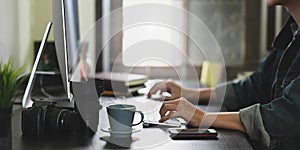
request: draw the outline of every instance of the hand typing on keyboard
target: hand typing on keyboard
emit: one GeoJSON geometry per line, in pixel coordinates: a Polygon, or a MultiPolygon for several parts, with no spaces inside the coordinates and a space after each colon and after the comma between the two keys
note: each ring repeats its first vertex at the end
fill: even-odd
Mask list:
{"type": "MultiPolygon", "coordinates": [[[[200,126],[200,124],[203,118],[204,114],[204,112],[199,109],[187,100],[186,98],[198,98],[200,97],[196,95],[201,91],[188,89],[182,87],[171,80],[166,80],[168,81],[164,81],[156,83],[150,90],[147,95],[147,98],[151,98],[153,94],[160,94],[164,92],[168,92],[172,95],[165,97],[164,98],[163,104],[160,109],[160,114],[161,118],[158,122],[163,123],[167,120],[173,118],[182,118],[191,125],[194,126],[200,126]]],[[[205,93],[203,97],[208,97],[209,99],[210,94],[210,90],[205,90],[201,93],[205,93]]]]}
{"type": "Polygon", "coordinates": [[[199,109],[198,109],[191,103],[186,99],[182,97],[177,99],[169,101],[164,101],[162,106],[160,110],[160,114],[161,118],[159,121],[160,122],[164,122],[169,119],[172,118],[183,118],[185,121],[194,126],[200,126],[201,121],[204,115],[204,112],[199,109]]]}

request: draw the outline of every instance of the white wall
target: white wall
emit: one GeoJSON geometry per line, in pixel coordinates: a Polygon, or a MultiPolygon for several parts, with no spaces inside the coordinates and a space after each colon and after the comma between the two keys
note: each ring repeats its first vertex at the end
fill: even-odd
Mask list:
{"type": "MultiPolygon", "coordinates": [[[[41,39],[45,29],[47,22],[51,20],[51,8],[52,0],[42,0],[44,1],[36,0],[0,0],[0,59],[4,61],[8,60],[10,58],[14,61],[16,66],[25,66],[28,71],[31,67],[33,62],[33,41],[41,39]]],[[[50,36],[49,40],[53,40],[53,36],[50,36]]]]}
{"type": "MultiPolygon", "coordinates": [[[[18,46],[18,31],[17,24],[18,22],[16,9],[17,11],[17,0],[0,0],[0,60],[7,61],[10,56],[14,56],[17,54],[18,46]]],[[[18,61],[18,58],[13,58],[17,61],[18,61]]]]}
{"type": "MultiPolygon", "coordinates": [[[[33,57],[34,41],[38,41],[42,39],[47,23],[52,20],[52,0],[0,0],[0,60],[8,60],[8,58],[13,58],[17,66],[25,66],[28,72],[32,66],[33,62],[33,57]]],[[[81,36],[93,25],[95,21],[95,0],[78,0],[79,6],[80,20],[80,24],[81,36]]],[[[52,30],[48,40],[53,41],[53,35],[52,30]]],[[[94,53],[94,49],[90,49],[90,53],[94,53]]],[[[92,46],[89,47],[93,48],[92,46]]]]}
{"type": "Polygon", "coordinates": [[[31,13],[30,9],[31,1],[29,0],[19,0],[17,4],[17,8],[16,8],[18,13],[16,17],[18,18],[18,23],[17,27],[18,31],[18,41],[19,49],[18,49],[16,54],[15,57],[17,57],[19,61],[18,64],[19,66],[24,65],[27,67],[27,71],[31,67],[33,54],[30,51],[33,47],[31,43],[32,39],[31,34],[32,34],[30,28],[31,30],[30,24],[31,26],[31,13]]]}

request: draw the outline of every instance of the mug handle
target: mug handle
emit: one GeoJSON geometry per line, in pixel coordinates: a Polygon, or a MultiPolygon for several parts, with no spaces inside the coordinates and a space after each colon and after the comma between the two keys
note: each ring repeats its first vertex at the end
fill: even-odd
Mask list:
{"type": "Polygon", "coordinates": [[[134,126],[138,125],[143,122],[144,118],[144,114],[140,111],[134,111],[140,114],[141,116],[141,121],[135,124],[132,124],[132,126],[134,126]]]}

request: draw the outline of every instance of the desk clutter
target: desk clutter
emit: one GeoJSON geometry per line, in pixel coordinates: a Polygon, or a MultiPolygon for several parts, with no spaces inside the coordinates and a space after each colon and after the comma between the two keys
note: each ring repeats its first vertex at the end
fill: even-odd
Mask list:
{"type": "Polygon", "coordinates": [[[104,80],[104,90],[103,95],[106,96],[132,96],[139,95],[137,91],[141,89],[146,87],[145,86],[144,83],[148,81],[148,77],[146,75],[136,74],[127,73],[109,72],[103,72],[99,73],[96,73],[95,78],[104,80]]]}

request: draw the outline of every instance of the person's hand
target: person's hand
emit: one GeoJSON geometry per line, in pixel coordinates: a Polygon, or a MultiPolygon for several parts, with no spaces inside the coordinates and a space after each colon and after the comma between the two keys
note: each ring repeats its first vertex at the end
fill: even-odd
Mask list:
{"type": "Polygon", "coordinates": [[[190,124],[190,125],[195,126],[200,126],[201,121],[204,115],[204,112],[198,109],[192,104],[187,100],[184,98],[182,97],[175,100],[168,101],[164,101],[162,106],[160,110],[161,120],[160,118],[159,122],[163,122],[171,118],[182,118],[190,124]]]}
{"type": "Polygon", "coordinates": [[[147,95],[147,98],[151,98],[152,94],[154,94],[158,92],[158,91],[162,92],[160,94],[163,92],[168,92],[172,95],[171,96],[167,96],[162,98],[163,101],[163,99],[165,100],[169,100],[176,99],[182,96],[182,93],[184,89],[179,85],[175,83],[175,82],[171,80],[166,80],[168,81],[162,81],[155,84],[150,90],[147,95]]]}

